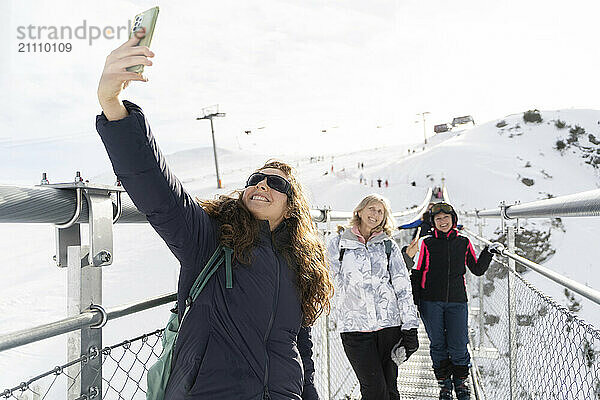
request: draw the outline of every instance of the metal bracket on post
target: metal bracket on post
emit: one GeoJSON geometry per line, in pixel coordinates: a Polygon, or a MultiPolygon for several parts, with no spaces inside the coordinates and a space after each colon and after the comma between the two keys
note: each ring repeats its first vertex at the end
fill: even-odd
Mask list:
{"type": "Polygon", "coordinates": [[[506,221],[508,218],[508,216],[506,214],[506,205],[504,201],[502,201],[499,206],[500,207],[501,215],[501,225],[502,233],[506,233],[506,221]]]}
{"type": "Polygon", "coordinates": [[[331,208],[329,207],[327,207],[322,210],[322,211],[325,215],[326,227],[327,233],[328,235],[332,233],[331,226],[331,208]]]}
{"type": "Polygon", "coordinates": [[[56,225],[56,254],[54,258],[59,267],[67,267],[67,247],[72,246],[77,246],[81,244],[80,233],[80,215],[83,208],[83,196],[87,200],[90,249],[89,264],[98,267],[112,264],[113,243],[112,226],[118,219],[122,213],[121,194],[124,190],[122,186],[94,185],[82,181],[81,177],[78,172],[75,181],[70,183],[50,184],[46,183],[37,186],[61,189],[75,190],[76,196],[76,207],[73,217],[66,223],[56,225]],[[117,210],[115,215],[111,196],[112,192],[116,192],[117,210]]]}
{"type": "MultiPolygon", "coordinates": [[[[58,267],[64,268],[67,267],[67,246],[79,246],[81,243],[80,230],[80,226],[77,222],[80,217],[82,206],[82,190],[79,186],[75,188],[76,198],[76,209],[71,219],[63,224],[55,224],[56,252],[54,259],[58,267]]],[[[51,186],[46,179],[46,183],[42,183],[43,186],[51,186]]]]}
{"type": "Polygon", "coordinates": [[[89,230],[90,244],[89,263],[96,267],[112,264],[113,242],[113,234],[112,230],[113,216],[113,205],[110,192],[105,189],[88,188],[85,192],[86,197],[88,201],[89,217],[89,230]]]}
{"type": "Polygon", "coordinates": [[[102,306],[102,268],[96,268],[112,264],[113,256],[113,223],[117,221],[122,211],[121,194],[124,190],[121,186],[93,185],[83,181],[78,171],[73,183],[49,184],[45,176],[40,186],[58,189],[73,190],[76,194],[76,205],[74,214],[68,222],[56,226],[56,254],[55,259],[59,267],[68,267],[67,298],[67,316],[76,316],[85,311],[92,309],[100,311],[103,317],[99,324],[69,333],[67,343],[67,360],[73,360],[87,354],[86,360],[82,364],[77,363],[69,367],[69,375],[76,377],[68,390],[68,398],[79,398],[83,395],[90,399],[102,395],[102,356],[99,351],[102,347],[102,327],[107,323],[107,314],[102,306]],[[80,225],[81,214],[84,205],[83,200],[84,195],[87,203],[89,230],[89,246],[81,246],[80,225]],[[112,192],[116,193],[117,204],[115,214],[111,196],[112,192]]]}

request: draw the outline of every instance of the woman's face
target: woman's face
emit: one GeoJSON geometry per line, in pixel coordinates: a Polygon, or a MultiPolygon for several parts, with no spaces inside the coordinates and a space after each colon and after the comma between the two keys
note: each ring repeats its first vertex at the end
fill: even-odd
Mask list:
{"type": "MultiPolygon", "coordinates": [[[[261,220],[267,220],[272,231],[285,219],[288,210],[287,199],[287,195],[270,188],[267,183],[267,177],[260,182],[253,186],[248,186],[244,191],[242,197],[242,201],[256,219],[261,220]]],[[[258,171],[267,174],[276,175],[289,179],[281,170],[273,168],[267,168],[258,171]]]]}
{"type": "Polygon", "coordinates": [[[433,219],[434,221],[435,227],[439,230],[444,233],[446,233],[450,231],[452,227],[452,218],[450,214],[446,214],[446,213],[441,212],[437,214],[436,214],[433,219]]]}
{"type": "Polygon", "coordinates": [[[379,201],[373,201],[360,211],[358,213],[361,223],[361,227],[367,229],[365,230],[372,231],[376,227],[382,223],[384,217],[385,211],[384,205],[379,201]]]}

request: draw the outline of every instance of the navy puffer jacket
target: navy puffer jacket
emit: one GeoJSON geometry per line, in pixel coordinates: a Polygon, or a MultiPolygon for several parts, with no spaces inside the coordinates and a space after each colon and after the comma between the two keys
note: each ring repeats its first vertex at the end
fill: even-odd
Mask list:
{"type": "MultiPolygon", "coordinates": [[[[295,274],[278,249],[290,239],[284,222],[271,233],[267,221],[260,221],[259,242],[253,250],[251,265],[240,265],[234,262],[233,289],[225,289],[225,269],[221,267],[211,279],[192,306],[180,330],[174,353],[174,363],[166,394],[166,399],[319,399],[313,382],[314,370],[310,329],[301,327],[302,315],[300,298],[295,283],[295,274]]],[[[103,114],[97,116],[96,127],[106,148],[116,174],[138,209],[145,214],[150,224],[164,240],[181,265],[178,287],[178,310],[185,310],[184,302],[195,279],[218,245],[218,225],[184,189],[179,181],[170,171],[155,141],[147,121],[139,107],[132,103],[123,101],[130,115],[118,121],[108,121],[103,114]]]]}

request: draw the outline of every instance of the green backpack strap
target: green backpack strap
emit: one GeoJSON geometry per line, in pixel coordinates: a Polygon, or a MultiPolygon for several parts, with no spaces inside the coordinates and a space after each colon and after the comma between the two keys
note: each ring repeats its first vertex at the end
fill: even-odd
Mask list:
{"type": "Polygon", "coordinates": [[[190,305],[198,296],[214,273],[215,273],[221,264],[225,261],[226,274],[226,288],[233,288],[232,265],[232,257],[233,251],[231,248],[219,245],[196,279],[191,289],[188,297],[186,301],[186,305],[190,305]]]}

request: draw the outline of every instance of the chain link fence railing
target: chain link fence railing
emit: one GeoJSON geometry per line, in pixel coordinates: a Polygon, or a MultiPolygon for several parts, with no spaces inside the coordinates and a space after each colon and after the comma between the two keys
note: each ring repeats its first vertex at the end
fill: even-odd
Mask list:
{"type": "MultiPolygon", "coordinates": [[[[156,361],[162,350],[161,338],[163,330],[161,329],[108,347],[94,354],[86,355],[45,372],[0,393],[0,399],[29,400],[66,399],[69,388],[76,384],[82,366],[91,359],[99,356],[103,357],[102,366],[102,378],[99,374],[96,379],[102,379],[102,400],[123,400],[146,399],[146,374],[150,366],[156,361]]],[[[328,318],[323,315],[312,328],[313,340],[313,356],[315,364],[315,384],[322,399],[359,399],[358,381],[345,355],[339,334],[333,330],[328,330],[328,318]]],[[[82,395],[74,400],[89,400],[101,398],[95,392],[82,395]]]]}
{"type": "Polygon", "coordinates": [[[549,399],[566,400],[585,399],[600,400],[600,331],[583,321],[573,312],[538,290],[518,273],[510,270],[508,262],[496,256],[489,269],[483,277],[469,276],[470,306],[478,307],[480,293],[483,293],[483,307],[470,316],[471,339],[482,380],[481,385],[488,399],[528,399],[549,399]],[[508,286],[509,274],[514,282],[512,286],[515,302],[516,350],[513,362],[516,380],[512,386],[514,391],[511,398],[509,331],[510,324],[508,303],[509,295],[508,286]],[[481,316],[483,320],[481,326],[478,320],[481,316]]]}
{"type": "Polygon", "coordinates": [[[148,369],[157,358],[162,350],[161,339],[163,330],[161,329],[114,345],[105,347],[101,351],[85,355],[30,379],[0,393],[0,398],[4,399],[27,400],[66,399],[69,389],[76,385],[83,365],[93,358],[102,356],[102,376],[98,373],[95,382],[102,380],[102,397],[95,391],[80,396],[74,400],[109,399],[129,400],[134,399],[145,399],[146,393],[146,374],[148,369]]]}

